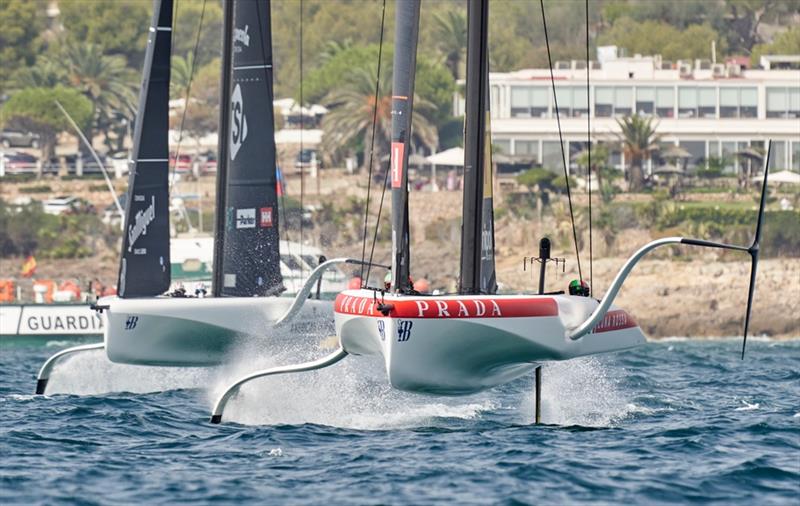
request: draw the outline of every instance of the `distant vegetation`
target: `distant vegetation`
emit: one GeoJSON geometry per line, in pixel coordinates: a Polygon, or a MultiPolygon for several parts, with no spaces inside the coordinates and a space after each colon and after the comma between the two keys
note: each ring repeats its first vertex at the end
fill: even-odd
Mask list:
{"type": "MultiPolygon", "coordinates": [[[[47,18],[48,1],[4,0],[0,15],[0,101],[9,100],[0,114],[0,124],[23,127],[52,137],[66,128],[54,121],[41,122],[41,115],[27,98],[28,108],[20,107],[15,96],[34,88],[48,100],[67,88],[88,100],[91,110],[82,126],[90,132],[102,134],[108,151],[121,150],[121,140],[129,133],[134,117],[152,4],[150,0],[110,1],[59,0],[57,4],[60,15],[56,21],[47,18]]],[[[666,60],[710,58],[710,40],[716,41],[718,59],[733,55],[751,56],[754,64],[763,52],[800,54],[800,27],[791,25],[800,11],[800,3],[782,0],[684,0],[677,2],[638,0],[592,0],[589,15],[593,44],[615,44],[630,54],[662,54],[666,60]],[[765,40],[763,33],[775,33],[773,40],[765,40]]],[[[346,96],[358,95],[363,110],[375,99],[360,89],[376,77],[382,1],[272,0],[272,15],[276,97],[299,97],[302,82],[305,103],[321,103],[332,108],[354,106],[337,102],[346,96]],[[303,19],[303,66],[301,75],[299,25],[303,19]]],[[[459,122],[451,117],[451,102],[456,80],[464,76],[466,4],[459,0],[423,1],[419,48],[417,142],[448,147],[458,142],[459,122]]],[[[213,130],[217,122],[219,57],[221,46],[222,10],[218,0],[176,2],[173,50],[173,98],[185,98],[190,87],[191,102],[183,128],[196,135],[213,130]]],[[[490,12],[490,70],[501,71],[548,65],[540,12],[528,2],[493,0],[490,12]]],[[[554,59],[585,59],[583,1],[546,0],[548,30],[554,59]]],[[[366,151],[363,121],[330,121],[322,128],[336,134],[338,155],[366,151]]],[[[386,3],[381,97],[389,96],[394,3],[386,3]]],[[[51,146],[43,146],[46,155],[51,146]]]]}

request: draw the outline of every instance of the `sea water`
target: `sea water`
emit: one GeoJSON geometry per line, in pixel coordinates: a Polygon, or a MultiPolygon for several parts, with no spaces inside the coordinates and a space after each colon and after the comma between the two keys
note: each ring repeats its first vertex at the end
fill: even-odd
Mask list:
{"type": "Polygon", "coordinates": [[[313,347],[288,347],[267,359],[250,350],[222,369],[180,369],[116,366],[95,351],[66,361],[55,369],[46,396],[32,396],[37,370],[49,355],[73,342],[51,342],[49,346],[0,344],[0,504],[258,503],[267,504],[675,504],[800,504],[800,341],[750,340],[745,361],[740,360],[739,340],[700,341],[676,339],[652,342],[629,352],[548,364],[543,367],[543,425],[534,425],[532,377],[475,396],[449,398],[423,396],[393,391],[388,385],[379,359],[353,356],[323,371],[255,380],[230,402],[222,426],[207,423],[213,401],[237,376],[262,367],[328,353],[313,347]]]}

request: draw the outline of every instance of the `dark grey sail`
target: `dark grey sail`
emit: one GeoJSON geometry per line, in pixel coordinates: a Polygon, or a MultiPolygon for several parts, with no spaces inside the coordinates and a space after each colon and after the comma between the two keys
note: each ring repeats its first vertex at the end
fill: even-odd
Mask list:
{"type": "Polygon", "coordinates": [[[124,298],[152,296],[164,293],[170,286],[170,249],[168,181],[169,167],[168,156],[168,116],[172,18],[173,0],[154,0],[154,8],[144,63],[143,78],[134,133],[134,143],[131,161],[118,284],[118,295],[124,298]]]}
{"type": "Polygon", "coordinates": [[[496,291],[494,260],[494,243],[492,201],[491,145],[487,126],[489,121],[488,88],[488,0],[468,0],[467,28],[468,34],[465,120],[465,154],[462,222],[461,264],[459,284],[459,293],[467,294],[492,293],[496,291]]]}
{"type": "Polygon", "coordinates": [[[229,111],[228,126],[219,134],[228,140],[226,157],[219,162],[225,163],[224,227],[217,231],[216,241],[222,241],[222,259],[214,268],[222,272],[222,296],[260,296],[278,294],[284,290],[280,270],[276,160],[274,133],[270,2],[266,0],[243,0],[234,2],[230,67],[222,72],[230,76],[228,105],[229,111]]]}
{"type": "Polygon", "coordinates": [[[419,24],[420,0],[411,0],[396,3],[395,43],[393,69],[392,113],[392,134],[390,163],[392,194],[392,291],[404,293],[410,290],[409,220],[408,213],[408,160],[410,145],[417,46],[419,24]]]}

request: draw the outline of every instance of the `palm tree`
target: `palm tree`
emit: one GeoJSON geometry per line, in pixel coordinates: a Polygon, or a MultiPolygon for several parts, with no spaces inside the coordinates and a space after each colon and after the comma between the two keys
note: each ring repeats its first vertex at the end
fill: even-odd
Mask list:
{"type": "Polygon", "coordinates": [[[456,81],[459,79],[460,69],[467,43],[467,32],[466,17],[463,11],[457,10],[449,10],[444,13],[438,13],[434,16],[437,49],[441,52],[445,60],[445,63],[456,81]]]}
{"type": "MultiPolygon", "coordinates": [[[[374,110],[377,102],[377,108],[375,130],[375,153],[386,153],[391,140],[391,95],[385,92],[391,89],[392,76],[390,72],[384,71],[381,76],[380,89],[385,91],[382,96],[375,97],[375,71],[364,68],[354,70],[348,83],[343,83],[340,88],[329,93],[324,101],[331,110],[324,118],[322,124],[323,133],[322,148],[330,156],[336,158],[355,142],[361,139],[366,153],[370,150],[374,110]]],[[[431,149],[435,149],[438,143],[438,132],[432,122],[428,119],[433,108],[432,104],[415,94],[414,100],[413,133],[414,139],[431,149]]],[[[369,162],[365,157],[365,165],[369,162]]]]}
{"type": "Polygon", "coordinates": [[[618,134],[626,160],[630,162],[629,191],[639,191],[644,187],[644,178],[643,163],[651,154],[659,149],[660,136],[656,132],[656,125],[652,124],[653,118],[636,115],[628,116],[616,120],[622,132],[618,134]]]}
{"type": "Polygon", "coordinates": [[[184,57],[177,55],[172,56],[171,63],[170,86],[170,92],[171,98],[186,98],[186,91],[192,78],[192,69],[194,62],[193,53],[190,52],[184,57]]]}
{"type": "Polygon", "coordinates": [[[87,135],[91,140],[91,130],[98,130],[104,133],[107,145],[109,141],[109,132],[121,124],[130,122],[135,114],[138,84],[136,72],[127,67],[125,58],[118,55],[105,55],[101,47],[94,44],[84,44],[70,41],[65,46],[62,56],[62,64],[66,69],[66,78],[69,85],[77,89],[93,102],[95,111],[93,125],[87,135]]]}

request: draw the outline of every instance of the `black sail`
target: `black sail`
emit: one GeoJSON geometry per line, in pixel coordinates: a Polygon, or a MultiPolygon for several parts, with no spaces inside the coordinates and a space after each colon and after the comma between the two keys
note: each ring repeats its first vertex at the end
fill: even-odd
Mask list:
{"type": "Polygon", "coordinates": [[[395,43],[393,69],[392,113],[392,134],[390,163],[392,194],[392,253],[393,291],[406,292],[410,289],[409,275],[410,271],[409,244],[408,189],[408,160],[410,145],[417,44],[419,27],[420,0],[410,0],[396,3],[395,43]]]}
{"type": "Polygon", "coordinates": [[[277,194],[276,189],[276,152],[274,134],[270,2],[266,0],[243,0],[234,2],[232,28],[232,53],[230,69],[223,69],[230,77],[229,113],[227,131],[220,132],[228,141],[225,159],[225,220],[223,229],[218,231],[216,241],[222,241],[222,261],[214,267],[222,272],[222,296],[259,296],[277,294],[283,291],[280,265],[277,194]]]}
{"type": "Polygon", "coordinates": [[[154,0],[154,8],[144,63],[143,78],[134,133],[134,143],[131,161],[118,284],[118,295],[124,298],[152,296],[164,293],[170,286],[170,250],[168,176],[169,172],[168,155],[168,113],[172,18],[173,0],[154,0]]]}
{"type": "Polygon", "coordinates": [[[468,34],[465,120],[465,153],[462,222],[461,266],[459,284],[459,294],[495,293],[496,288],[494,269],[494,239],[492,217],[492,182],[490,148],[487,125],[489,119],[488,92],[488,0],[468,0],[467,28],[468,34]]]}
{"type": "Polygon", "coordinates": [[[479,292],[485,294],[494,294],[497,290],[495,267],[495,243],[493,209],[493,163],[491,153],[491,123],[488,63],[487,58],[487,69],[484,75],[485,85],[485,130],[483,136],[484,140],[483,175],[483,188],[481,218],[481,242],[480,279],[479,292]]]}

